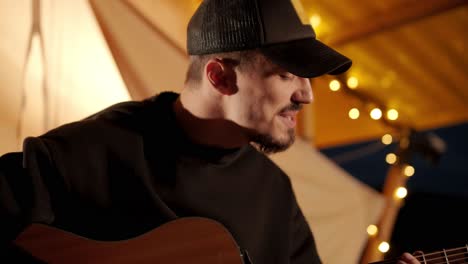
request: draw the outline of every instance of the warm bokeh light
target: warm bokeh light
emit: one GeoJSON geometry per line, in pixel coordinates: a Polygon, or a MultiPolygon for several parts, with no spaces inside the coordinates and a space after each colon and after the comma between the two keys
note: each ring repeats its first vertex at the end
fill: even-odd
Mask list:
{"type": "Polygon", "coordinates": [[[377,120],[381,118],[382,116],[382,112],[379,108],[375,108],[371,110],[370,115],[372,119],[377,120]]]}
{"type": "Polygon", "coordinates": [[[397,161],[397,157],[394,153],[390,153],[386,155],[386,162],[389,164],[393,164],[397,161]]]}
{"type": "Polygon", "coordinates": [[[359,83],[358,79],[356,77],[352,76],[353,77],[348,78],[347,82],[347,86],[351,89],[356,89],[358,87],[359,83]]]}
{"type": "Polygon", "coordinates": [[[339,90],[341,86],[340,82],[336,80],[332,80],[329,84],[329,88],[333,91],[337,91],[339,90]]]}
{"type": "Polygon", "coordinates": [[[414,167],[410,165],[406,165],[403,172],[404,172],[404,175],[410,177],[414,175],[415,171],[414,167]]]}
{"type": "Polygon", "coordinates": [[[391,109],[387,111],[387,118],[390,120],[397,120],[399,116],[399,114],[397,110],[395,109],[391,109]]]}
{"type": "Polygon", "coordinates": [[[350,118],[354,120],[358,118],[359,118],[360,114],[360,112],[357,108],[354,108],[350,109],[350,110],[348,114],[350,118]]]}
{"type": "Polygon", "coordinates": [[[320,15],[316,14],[313,14],[310,18],[310,23],[314,29],[315,30],[320,25],[322,21],[320,15]]]}
{"type": "Polygon", "coordinates": [[[407,189],[404,187],[398,187],[395,192],[395,195],[396,197],[401,199],[402,198],[406,197],[407,193],[407,189]]]}
{"type": "Polygon", "coordinates": [[[390,249],[390,245],[386,242],[384,241],[380,243],[378,247],[378,250],[383,253],[389,252],[387,251],[390,249]]]}
{"type": "Polygon", "coordinates": [[[393,141],[393,139],[391,135],[389,134],[384,134],[386,135],[382,136],[382,140],[381,138],[382,143],[386,145],[390,145],[393,141]]]}
{"type": "Polygon", "coordinates": [[[371,236],[375,236],[377,234],[378,230],[377,226],[375,225],[369,225],[367,228],[367,233],[371,236]]]}

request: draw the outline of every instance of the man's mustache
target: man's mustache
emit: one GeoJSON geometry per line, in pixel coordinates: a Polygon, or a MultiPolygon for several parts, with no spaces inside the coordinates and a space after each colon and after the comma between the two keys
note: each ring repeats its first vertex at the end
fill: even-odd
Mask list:
{"type": "Polygon", "coordinates": [[[291,104],[281,110],[280,113],[282,113],[290,111],[300,111],[302,109],[303,105],[298,103],[291,103],[291,104]]]}

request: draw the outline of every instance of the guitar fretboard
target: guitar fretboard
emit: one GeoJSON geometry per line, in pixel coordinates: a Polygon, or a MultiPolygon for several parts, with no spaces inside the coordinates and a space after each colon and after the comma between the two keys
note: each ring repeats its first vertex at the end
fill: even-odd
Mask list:
{"type": "MultiPolygon", "coordinates": [[[[414,256],[419,260],[421,264],[464,264],[468,263],[468,243],[463,247],[448,249],[444,249],[441,251],[434,252],[426,254],[422,253],[414,256]]],[[[372,264],[387,264],[396,263],[397,259],[391,259],[387,260],[369,263],[372,264]]]]}

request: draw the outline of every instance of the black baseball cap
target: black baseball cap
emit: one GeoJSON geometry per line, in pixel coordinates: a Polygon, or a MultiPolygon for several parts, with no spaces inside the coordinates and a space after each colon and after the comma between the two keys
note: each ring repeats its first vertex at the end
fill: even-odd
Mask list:
{"type": "Polygon", "coordinates": [[[302,23],[293,5],[291,0],[204,0],[195,12],[188,25],[187,34],[187,49],[189,55],[198,55],[257,49],[273,62],[295,75],[307,78],[311,78],[326,74],[336,75],[345,72],[351,67],[352,61],[345,56],[318,40],[312,27],[302,23]]]}

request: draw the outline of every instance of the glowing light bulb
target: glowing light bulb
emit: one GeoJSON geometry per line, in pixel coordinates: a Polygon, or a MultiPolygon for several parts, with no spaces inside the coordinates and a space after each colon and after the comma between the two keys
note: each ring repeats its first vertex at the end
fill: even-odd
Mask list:
{"type": "Polygon", "coordinates": [[[395,192],[395,195],[396,197],[401,199],[402,198],[406,197],[407,193],[407,189],[404,187],[398,187],[395,192]]]}
{"type": "Polygon", "coordinates": [[[399,115],[398,111],[394,109],[391,109],[387,111],[387,118],[390,120],[397,120],[399,116],[399,115]]]}
{"type": "Polygon", "coordinates": [[[415,171],[414,167],[410,165],[406,165],[404,169],[404,171],[403,171],[405,176],[410,177],[414,175],[415,171]]]}
{"type": "Polygon", "coordinates": [[[370,115],[372,119],[377,120],[381,118],[382,116],[382,112],[379,108],[375,108],[371,110],[370,115]]]}
{"type": "Polygon", "coordinates": [[[389,134],[384,134],[386,135],[382,136],[382,140],[381,138],[382,143],[386,145],[390,145],[393,141],[393,139],[391,135],[389,134]]]}
{"type": "Polygon", "coordinates": [[[386,161],[388,164],[392,164],[396,163],[397,159],[397,157],[394,153],[390,153],[386,155],[386,161]]]}
{"type": "Polygon", "coordinates": [[[310,23],[314,29],[318,27],[321,23],[322,21],[320,15],[316,14],[315,14],[310,17],[310,23]]]}
{"type": "Polygon", "coordinates": [[[350,109],[350,110],[348,114],[350,118],[354,120],[358,118],[359,118],[360,114],[359,110],[357,108],[354,108],[350,109]]]}
{"type": "Polygon", "coordinates": [[[378,250],[383,253],[389,252],[387,251],[390,249],[390,245],[386,242],[384,241],[380,243],[378,247],[378,250]]]}
{"type": "Polygon", "coordinates": [[[352,76],[353,77],[348,78],[347,83],[348,87],[351,89],[356,89],[358,87],[359,83],[359,82],[357,78],[352,76]]]}
{"type": "Polygon", "coordinates": [[[378,230],[377,226],[373,225],[369,225],[367,228],[367,233],[371,236],[375,236],[377,234],[378,230]]]}
{"type": "Polygon", "coordinates": [[[337,91],[339,90],[341,86],[340,82],[336,80],[332,80],[329,85],[329,88],[333,91],[337,91]]]}

